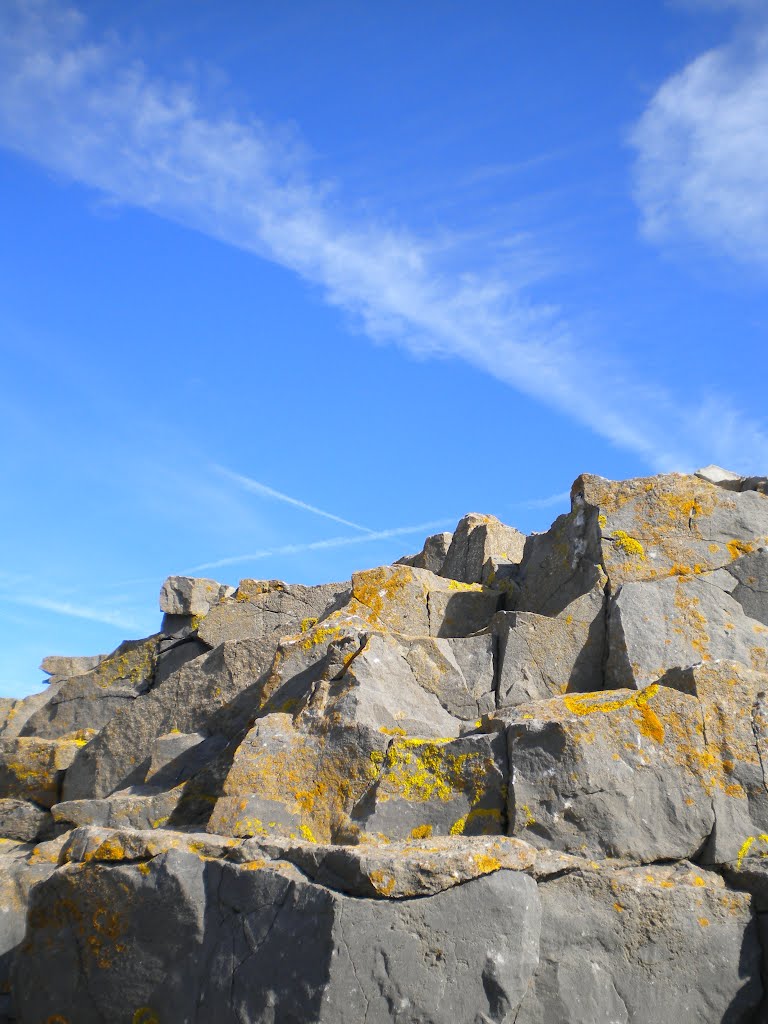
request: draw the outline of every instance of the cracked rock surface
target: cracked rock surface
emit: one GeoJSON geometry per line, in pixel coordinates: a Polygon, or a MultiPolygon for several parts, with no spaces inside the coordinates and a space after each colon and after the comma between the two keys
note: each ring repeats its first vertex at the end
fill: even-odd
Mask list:
{"type": "Polygon", "coordinates": [[[527,537],[491,516],[469,513],[451,533],[427,538],[421,552],[322,586],[245,579],[236,586],[173,575],[162,584],[160,632],[103,656],[45,658],[50,683],[44,693],[0,704],[0,1024],[741,1024],[768,1023],[768,488],[764,476],[740,477],[712,465],[692,476],[666,475],[617,482],[583,474],[571,488],[572,508],[546,532],[527,537]]]}

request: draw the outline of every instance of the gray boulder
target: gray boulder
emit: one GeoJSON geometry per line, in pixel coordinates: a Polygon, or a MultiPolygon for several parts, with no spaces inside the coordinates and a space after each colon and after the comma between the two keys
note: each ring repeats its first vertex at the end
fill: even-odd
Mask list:
{"type": "Polygon", "coordinates": [[[213,605],[217,604],[220,600],[233,594],[235,588],[219,583],[215,580],[180,576],[169,576],[162,585],[159,598],[160,609],[167,615],[176,616],[205,616],[213,605]]]}
{"type": "Polygon", "coordinates": [[[526,537],[514,528],[503,524],[493,516],[471,513],[461,519],[452,537],[449,549],[439,572],[441,576],[468,583],[479,583],[492,585],[505,578],[511,578],[522,559],[526,537]]]}
{"type": "Polygon", "coordinates": [[[401,564],[428,570],[439,575],[449,550],[452,537],[452,533],[441,533],[427,537],[421,551],[417,554],[400,558],[393,564],[401,564]]]}

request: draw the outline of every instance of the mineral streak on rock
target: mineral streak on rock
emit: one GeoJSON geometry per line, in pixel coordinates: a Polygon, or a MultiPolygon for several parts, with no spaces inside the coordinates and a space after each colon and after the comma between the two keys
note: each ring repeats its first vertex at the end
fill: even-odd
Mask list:
{"type": "Polygon", "coordinates": [[[527,537],[491,516],[468,514],[452,533],[428,537],[421,552],[320,587],[249,579],[236,586],[173,575],[162,585],[160,632],[93,657],[50,656],[41,665],[51,678],[44,693],[0,705],[0,1024],[767,1024],[768,959],[768,483],[709,466],[688,477],[674,474],[616,482],[585,474],[573,484],[571,509],[546,532],[527,537]]]}

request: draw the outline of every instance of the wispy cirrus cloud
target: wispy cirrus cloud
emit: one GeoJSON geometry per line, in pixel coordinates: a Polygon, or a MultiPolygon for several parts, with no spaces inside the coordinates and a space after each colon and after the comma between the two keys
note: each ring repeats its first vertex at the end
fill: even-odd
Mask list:
{"type": "Polygon", "coordinates": [[[374,532],[368,528],[355,523],[312,505],[300,499],[287,495],[249,477],[229,470],[222,466],[214,465],[212,467],[215,472],[247,492],[288,504],[313,514],[370,534],[374,532]]]}
{"type": "Polygon", "coordinates": [[[6,594],[0,595],[0,601],[23,607],[28,607],[111,626],[121,629],[134,630],[141,628],[142,624],[139,620],[122,610],[105,607],[96,607],[65,601],[30,595],[22,593],[14,595],[6,594]]]}
{"type": "Polygon", "coordinates": [[[660,244],[696,239],[740,262],[768,269],[768,8],[762,3],[719,1],[706,6],[742,8],[750,17],[738,24],[731,39],[722,46],[706,51],[661,85],[632,131],[630,141],[636,152],[635,197],[642,213],[642,229],[647,238],[660,244]]]}
{"type": "Polygon", "coordinates": [[[199,564],[186,571],[194,573],[241,563],[261,560],[272,557],[301,554],[316,551],[351,546],[416,534],[424,534],[432,530],[438,530],[454,524],[453,521],[440,520],[422,523],[417,525],[392,528],[359,535],[331,538],[311,542],[292,544],[219,559],[199,564]]]}
{"type": "MultiPolygon", "coordinates": [[[[328,302],[353,315],[371,338],[391,341],[418,355],[458,358],[556,409],[660,469],[680,468],[711,460],[710,449],[719,437],[715,421],[702,434],[691,431],[691,402],[685,408],[657,382],[644,380],[636,368],[611,359],[605,347],[579,346],[564,314],[555,306],[529,300],[523,281],[495,272],[490,256],[467,247],[447,230],[429,238],[373,219],[359,220],[345,212],[337,191],[329,183],[310,179],[298,140],[285,131],[267,128],[262,121],[206,108],[188,85],[155,77],[112,38],[107,42],[92,38],[84,16],[51,0],[7,0],[0,10],[0,143],[115,201],[138,206],[289,268],[323,291],[328,302]]],[[[731,465],[768,461],[768,437],[758,432],[752,452],[740,445],[724,459],[731,465]]]]}

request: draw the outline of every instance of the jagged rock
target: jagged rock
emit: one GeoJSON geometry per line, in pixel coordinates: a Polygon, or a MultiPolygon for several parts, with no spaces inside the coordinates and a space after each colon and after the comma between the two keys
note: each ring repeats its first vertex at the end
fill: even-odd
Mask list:
{"type": "Polygon", "coordinates": [[[517,1010],[536,966],[540,910],[534,881],[518,871],[497,871],[426,899],[383,901],[348,897],[307,881],[288,865],[239,865],[205,861],[191,854],[173,850],[140,864],[102,863],[64,866],[32,890],[30,920],[34,922],[15,965],[15,985],[21,1020],[45,1020],[60,1012],[83,1023],[114,1019],[115,1007],[125,1007],[127,1021],[143,1011],[146,1018],[232,1024],[239,1020],[311,1020],[323,1024],[384,1024],[401,1005],[413,1020],[429,1020],[437,1024],[473,1024],[479,1019],[501,1023],[517,1010]],[[233,962],[249,964],[246,971],[233,970],[233,962]]]}
{"type": "Polygon", "coordinates": [[[32,737],[0,740],[0,793],[5,796],[34,801],[41,806],[49,808],[58,801],[65,770],[71,765],[78,751],[87,741],[87,735],[76,735],[69,739],[47,740],[32,737]]]}
{"type": "Polygon", "coordinates": [[[101,660],[48,659],[52,680],[44,693],[0,706],[0,959],[0,1022],[263,1024],[490,1024],[726,1024],[763,1024],[768,1015],[759,969],[768,972],[768,670],[768,626],[768,498],[764,477],[735,477],[709,467],[696,476],[671,475],[617,482],[584,475],[573,485],[571,510],[545,533],[526,538],[490,517],[467,516],[452,535],[430,537],[419,555],[353,575],[352,583],[314,587],[244,580],[236,592],[216,582],[173,577],[164,585],[162,630],[101,660]]]}
{"type": "Polygon", "coordinates": [[[753,553],[743,556],[727,567],[729,573],[737,582],[730,596],[741,605],[746,615],[768,626],[768,550],[761,549],[753,553]]]}
{"type": "Polygon", "coordinates": [[[157,737],[172,731],[191,732],[204,728],[211,734],[233,735],[251,713],[271,664],[274,646],[270,641],[227,642],[185,665],[154,690],[123,708],[91,742],[79,752],[65,778],[63,788],[64,801],[107,796],[115,790],[131,784],[143,782],[150,767],[157,737]]]}
{"type": "Polygon", "coordinates": [[[65,678],[82,675],[93,670],[108,656],[103,654],[94,656],[48,656],[43,659],[40,665],[40,670],[52,677],[65,678]]]}
{"type": "Polygon", "coordinates": [[[710,465],[694,472],[696,476],[726,489],[736,491],[755,490],[764,493],[768,493],[768,477],[762,476],[743,477],[715,465],[710,465]]]}
{"type": "Polygon", "coordinates": [[[622,857],[644,861],[692,857],[700,851],[713,828],[711,789],[701,770],[712,756],[702,734],[701,708],[695,697],[655,685],[639,693],[625,690],[599,694],[578,694],[522,705],[511,712],[514,717],[493,722],[495,728],[507,728],[510,764],[509,807],[510,833],[532,844],[591,857],[622,857]]]}
{"type": "Polygon", "coordinates": [[[441,705],[452,715],[462,720],[473,721],[496,708],[494,668],[494,635],[489,631],[468,637],[450,638],[400,636],[398,640],[404,652],[406,660],[418,684],[437,697],[441,705]]]}
{"type": "Polygon", "coordinates": [[[526,536],[512,527],[506,526],[493,516],[471,513],[461,519],[452,537],[449,549],[440,570],[440,575],[470,584],[479,583],[492,585],[503,578],[509,578],[522,560],[526,536]]]}
{"type": "Polygon", "coordinates": [[[407,732],[429,736],[458,734],[459,722],[444,710],[436,697],[418,686],[395,640],[374,633],[338,677],[320,679],[304,693],[295,715],[277,712],[259,718],[238,749],[208,827],[214,832],[244,836],[271,834],[305,835],[326,842],[348,829],[350,812],[378,775],[391,735],[407,732]]]}
{"type": "Polygon", "coordinates": [[[241,580],[233,596],[224,598],[214,605],[198,626],[197,637],[213,648],[225,641],[260,638],[297,632],[302,625],[325,617],[346,602],[349,595],[348,584],[336,583],[313,587],[283,583],[279,581],[241,580]]]}
{"type": "Polygon", "coordinates": [[[84,729],[100,730],[119,709],[150,689],[153,683],[160,633],[144,640],[123,642],[113,654],[103,659],[96,668],[82,675],[65,678],[54,692],[49,692],[49,699],[28,718],[21,732],[22,736],[39,736],[45,738],[56,738],[84,729]]]}
{"type": "Polygon", "coordinates": [[[452,533],[441,533],[427,537],[420,553],[398,559],[394,564],[401,564],[430,571],[435,574],[439,574],[449,550],[452,538],[452,533]]]}
{"type": "Polygon", "coordinates": [[[462,637],[486,628],[498,608],[501,597],[499,592],[479,585],[444,579],[424,570],[403,566],[386,566],[352,574],[352,595],[355,601],[369,609],[368,615],[374,625],[405,634],[447,637],[462,637]]]}
{"type": "Polygon", "coordinates": [[[760,953],[756,923],[748,895],[728,890],[718,876],[683,863],[675,866],[581,870],[541,883],[542,921],[539,965],[516,1019],[516,1024],[659,1024],[670,1020],[681,1024],[748,1021],[761,998],[760,953]]]}
{"type": "Polygon", "coordinates": [[[209,579],[180,576],[169,576],[162,585],[159,599],[160,609],[168,616],[205,616],[213,605],[234,593],[234,588],[209,579]]]}
{"type": "Polygon", "coordinates": [[[587,692],[601,689],[603,685],[603,664],[605,656],[605,601],[603,579],[594,588],[573,601],[558,615],[547,616],[529,612],[499,612],[494,622],[494,629],[498,637],[499,674],[497,692],[498,707],[505,707],[550,697],[566,692],[587,692]]]}
{"type": "Polygon", "coordinates": [[[765,671],[768,667],[768,627],[746,615],[740,603],[730,595],[737,583],[728,571],[720,570],[699,575],[677,575],[660,580],[624,584],[610,603],[608,623],[609,649],[606,670],[608,685],[616,687],[642,687],[661,678],[671,670],[700,662],[722,659],[739,661],[757,670],[765,671]]]}
{"type": "Polygon", "coordinates": [[[47,810],[30,801],[12,798],[0,798],[0,836],[22,842],[33,842],[43,835],[50,828],[51,816],[47,810]]]}
{"type": "Polygon", "coordinates": [[[702,727],[707,753],[699,768],[698,776],[710,795],[715,821],[703,858],[706,863],[719,864],[735,861],[743,847],[768,830],[768,790],[765,772],[768,768],[768,709],[766,705],[768,675],[751,671],[736,663],[720,662],[697,666],[672,674],[669,683],[697,697],[702,713],[702,727]]]}

